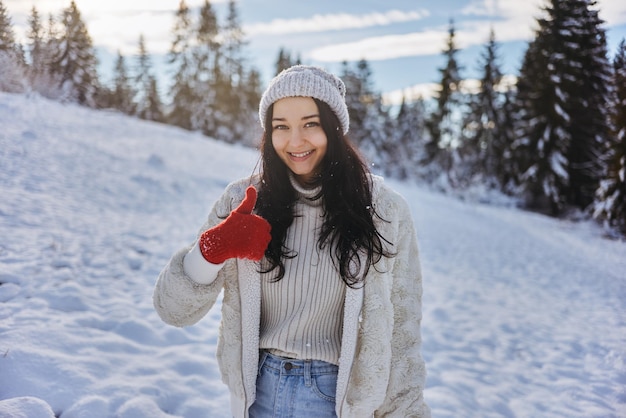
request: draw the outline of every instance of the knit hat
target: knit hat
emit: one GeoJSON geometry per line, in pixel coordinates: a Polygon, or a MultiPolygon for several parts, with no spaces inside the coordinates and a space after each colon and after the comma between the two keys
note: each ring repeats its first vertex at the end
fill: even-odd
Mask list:
{"type": "Polygon", "coordinates": [[[259,107],[259,116],[261,125],[265,130],[265,119],[269,106],[282,98],[291,97],[312,97],[327,103],[336,115],[339,121],[344,135],[349,131],[349,116],[345,99],[346,87],[341,79],[319,67],[302,65],[296,65],[282,71],[272,80],[262,96],[259,107]]]}

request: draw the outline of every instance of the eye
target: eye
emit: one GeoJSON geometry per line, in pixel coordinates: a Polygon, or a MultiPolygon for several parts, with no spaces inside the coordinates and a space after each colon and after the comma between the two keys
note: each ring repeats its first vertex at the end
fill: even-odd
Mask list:
{"type": "Polygon", "coordinates": [[[286,125],[282,124],[278,125],[276,125],[271,128],[274,130],[285,130],[289,128],[286,125]]]}
{"type": "Polygon", "coordinates": [[[319,127],[320,125],[320,123],[316,121],[310,121],[312,122],[307,122],[305,125],[306,128],[315,127],[319,127]]]}

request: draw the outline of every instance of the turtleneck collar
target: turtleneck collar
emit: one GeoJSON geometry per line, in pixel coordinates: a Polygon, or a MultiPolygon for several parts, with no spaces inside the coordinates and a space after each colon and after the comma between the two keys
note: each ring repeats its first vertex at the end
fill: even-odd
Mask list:
{"type": "Polygon", "coordinates": [[[291,171],[289,174],[289,179],[292,186],[296,191],[298,195],[299,200],[304,203],[311,206],[321,206],[323,200],[321,197],[315,200],[314,199],[321,191],[321,184],[312,188],[306,188],[299,183],[291,171]]]}

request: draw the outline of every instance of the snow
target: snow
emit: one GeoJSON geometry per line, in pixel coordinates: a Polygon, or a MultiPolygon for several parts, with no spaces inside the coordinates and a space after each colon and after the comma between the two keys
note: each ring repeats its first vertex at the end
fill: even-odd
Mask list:
{"type": "MultiPolygon", "coordinates": [[[[230,417],[228,393],[221,381],[214,356],[219,324],[219,305],[197,325],[180,330],[162,323],[153,309],[151,295],[157,275],[174,251],[194,239],[212,204],[228,182],[252,173],[259,159],[255,150],[225,144],[169,126],[143,122],[114,113],[58,104],[41,98],[0,93],[0,410],[0,418],[36,417],[91,418],[230,417]]],[[[418,231],[424,275],[423,315],[423,350],[428,372],[425,397],[436,417],[626,417],[626,242],[604,238],[602,229],[593,223],[558,220],[508,207],[455,199],[406,182],[389,181],[410,203],[418,231]]]]}

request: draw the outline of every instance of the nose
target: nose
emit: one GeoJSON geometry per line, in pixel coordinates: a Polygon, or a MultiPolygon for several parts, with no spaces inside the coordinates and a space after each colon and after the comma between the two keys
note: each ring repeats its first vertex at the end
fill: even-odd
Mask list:
{"type": "Polygon", "coordinates": [[[299,128],[293,128],[291,133],[290,144],[295,147],[301,145],[305,140],[304,132],[299,128]]]}

